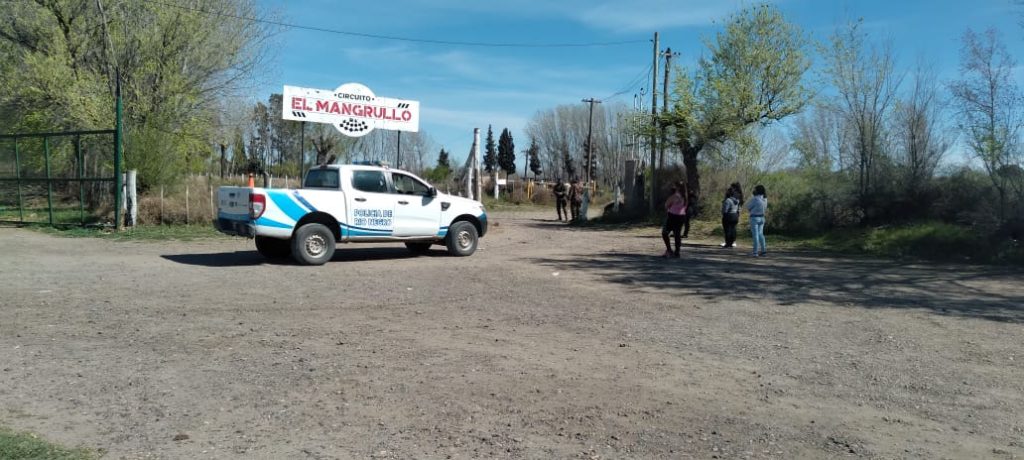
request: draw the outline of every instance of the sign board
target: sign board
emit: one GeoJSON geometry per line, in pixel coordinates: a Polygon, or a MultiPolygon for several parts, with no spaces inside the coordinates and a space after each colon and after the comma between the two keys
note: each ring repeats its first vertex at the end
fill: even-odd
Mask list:
{"type": "Polygon", "coordinates": [[[284,120],[306,121],[330,124],[347,136],[358,137],[365,135],[376,128],[401,131],[418,132],[419,124],[419,101],[406,100],[378,97],[367,87],[358,83],[346,83],[333,90],[329,90],[284,86],[283,94],[282,115],[284,120]]]}

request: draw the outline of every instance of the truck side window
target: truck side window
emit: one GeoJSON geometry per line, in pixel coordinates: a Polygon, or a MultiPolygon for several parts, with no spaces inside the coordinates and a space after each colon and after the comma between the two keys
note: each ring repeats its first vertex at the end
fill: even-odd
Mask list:
{"type": "Polygon", "coordinates": [[[339,184],[338,173],[337,169],[311,169],[307,174],[304,187],[311,188],[326,188],[337,189],[339,184]]]}
{"type": "Polygon", "coordinates": [[[380,171],[366,170],[355,170],[353,173],[353,187],[357,190],[374,193],[387,193],[387,186],[384,173],[380,171]]]}
{"type": "Polygon", "coordinates": [[[395,192],[399,194],[416,195],[420,195],[425,196],[429,194],[429,188],[425,185],[410,176],[398,173],[392,173],[392,178],[395,188],[395,192]]]}

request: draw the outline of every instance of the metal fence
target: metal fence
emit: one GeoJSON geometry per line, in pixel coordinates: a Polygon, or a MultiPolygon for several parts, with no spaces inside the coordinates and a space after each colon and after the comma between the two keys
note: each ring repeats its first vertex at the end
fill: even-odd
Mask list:
{"type": "Polygon", "coordinates": [[[0,135],[0,222],[11,224],[77,225],[88,226],[115,226],[120,216],[119,132],[115,129],[103,130],[0,135]]]}

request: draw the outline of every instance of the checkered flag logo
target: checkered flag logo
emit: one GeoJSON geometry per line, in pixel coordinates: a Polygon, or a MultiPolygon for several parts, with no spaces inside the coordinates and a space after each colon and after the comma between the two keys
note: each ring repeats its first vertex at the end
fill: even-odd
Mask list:
{"type": "Polygon", "coordinates": [[[409,108],[410,104],[408,103],[399,103],[397,107],[397,108],[401,109],[405,109],[409,108]]]}
{"type": "Polygon", "coordinates": [[[304,113],[306,112],[298,111],[292,111],[293,116],[300,118],[305,118],[308,116],[304,113]]]}

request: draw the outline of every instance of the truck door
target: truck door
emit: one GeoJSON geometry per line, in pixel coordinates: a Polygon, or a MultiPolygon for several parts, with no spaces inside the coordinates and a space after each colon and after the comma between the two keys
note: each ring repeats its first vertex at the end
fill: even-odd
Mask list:
{"type": "Polygon", "coordinates": [[[347,221],[342,223],[343,232],[350,238],[357,239],[371,239],[392,236],[395,229],[394,213],[396,200],[396,195],[389,193],[385,172],[378,169],[354,169],[351,175],[351,187],[345,187],[352,192],[345,195],[348,202],[347,221]]]}
{"type": "Polygon", "coordinates": [[[394,194],[397,198],[395,205],[394,217],[395,221],[394,234],[401,237],[429,237],[436,236],[439,230],[441,211],[440,200],[430,195],[430,186],[412,176],[398,172],[391,172],[392,183],[394,188],[394,194]]]}

